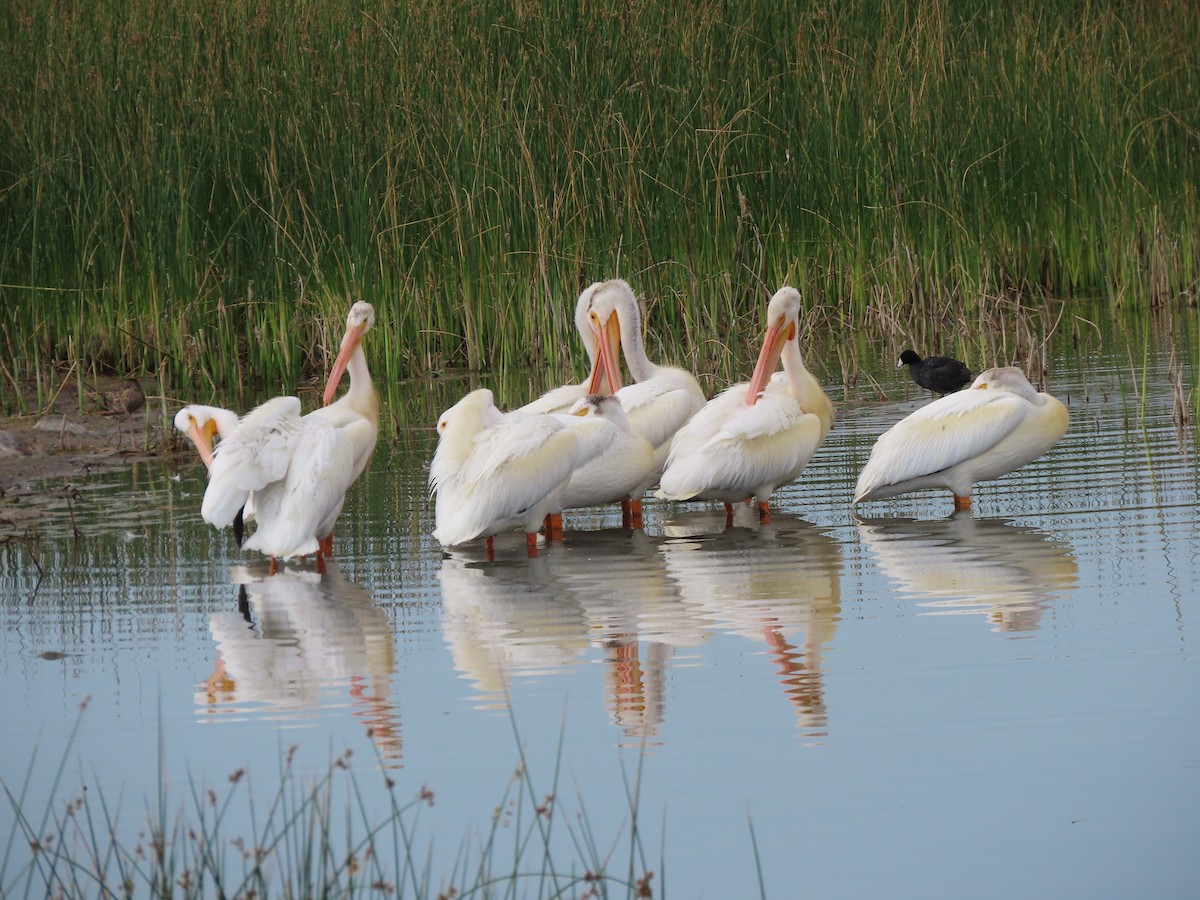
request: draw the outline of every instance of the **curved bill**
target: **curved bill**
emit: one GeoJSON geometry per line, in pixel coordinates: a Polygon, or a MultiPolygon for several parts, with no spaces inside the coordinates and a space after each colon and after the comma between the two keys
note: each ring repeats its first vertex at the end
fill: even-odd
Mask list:
{"type": "Polygon", "coordinates": [[[329,405],[335,394],[349,362],[355,351],[361,343],[367,329],[365,322],[362,326],[356,326],[347,328],[340,347],[339,353],[334,362],[323,396],[323,405],[329,405]]]}
{"type": "Polygon", "coordinates": [[[779,321],[768,328],[760,354],[750,381],[745,401],[748,406],[755,405],[769,380],[776,370],[784,347],[788,341],[796,338],[796,324],[782,317],[779,321]]]}
{"type": "Polygon", "coordinates": [[[614,312],[601,327],[593,313],[593,320],[596,340],[596,357],[587,387],[587,394],[614,394],[622,388],[622,380],[619,363],[620,355],[620,324],[618,316],[614,312]]]}

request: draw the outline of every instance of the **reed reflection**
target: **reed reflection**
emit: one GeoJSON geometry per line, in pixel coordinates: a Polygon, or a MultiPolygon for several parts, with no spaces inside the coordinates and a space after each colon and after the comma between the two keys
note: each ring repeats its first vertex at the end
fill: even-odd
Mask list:
{"type": "Polygon", "coordinates": [[[213,673],[197,686],[195,697],[199,713],[220,714],[251,711],[303,717],[322,707],[336,706],[337,691],[345,690],[352,714],[361,721],[386,764],[400,764],[402,743],[398,708],[389,695],[396,662],[391,623],[366,589],[345,577],[335,560],[328,560],[325,574],[290,567],[273,576],[258,576],[242,565],[232,569],[232,582],[238,585],[237,608],[211,614],[209,625],[218,652],[213,673]]]}
{"type": "Polygon", "coordinates": [[[659,547],[668,577],[676,584],[682,605],[701,611],[709,628],[763,641],[785,695],[794,708],[800,734],[811,740],[828,734],[828,713],[824,692],[823,655],[834,634],[840,616],[841,552],[837,542],[810,523],[785,513],[773,514],[770,524],[760,525],[755,506],[743,504],[734,508],[733,527],[727,527],[723,510],[676,514],[663,521],[664,531],[671,537],[659,547]],[[797,642],[792,635],[802,631],[804,636],[797,642]]]}
{"type": "Polygon", "coordinates": [[[928,614],[985,614],[994,632],[1016,634],[1037,631],[1045,606],[1057,595],[1075,588],[1079,568],[1070,544],[1031,527],[1015,525],[1005,520],[976,517],[966,510],[943,520],[880,519],[858,520],[861,541],[870,551],[880,570],[901,592],[920,598],[920,606],[929,610],[928,614]]]}

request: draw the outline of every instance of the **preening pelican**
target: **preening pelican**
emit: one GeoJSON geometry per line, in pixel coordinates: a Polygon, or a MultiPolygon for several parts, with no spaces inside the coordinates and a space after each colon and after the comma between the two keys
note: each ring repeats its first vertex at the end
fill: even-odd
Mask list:
{"type": "Polygon", "coordinates": [[[768,304],[766,337],[750,382],[732,386],[711,401],[675,434],[656,496],[672,500],[721,500],[727,504],[727,519],[732,515],[732,503],[756,497],[761,520],[769,521],[769,499],[775,488],[795,480],[821,445],[833,422],[834,412],[830,401],[804,364],[797,342],[801,301],[799,292],[790,286],[779,289],[768,304]],[[781,359],[784,369],[782,376],[771,377],[781,359]]]}
{"type": "Polygon", "coordinates": [[[954,494],[955,509],[969,509],[974,485],[1014,471],[1051,449],[1068,429],[1068,414],[1064,405],[1048,393],[1038,393],[1017,367],[991,368],[976,378],[971,389],[947,395],[915,411],[880,435],[858,480],[853,504],[931,488],[946,488],[954,494]]]}
{"type": "Polygon", "coordinates": [[[648,358],[645,352],[639,306],[630,285],[620,278],[593,285],[588,320],[595,339],[597,359],[587,393],[603,392],[604,382],[608,383],[619,398],[633,431],[649,440],[656,453],[656,473],[661,472],[668,453],[672,437],[706,402],[705,394],[692,374],[680,368],[658,365],[648,358]],[[620,353],[624,357],[634,383],[622,386],[619,362],[620,353]]]}
{"type": "Polygon", "coordinates": [[[318,571],[324,571],[324,558],[332,554],[332,530],[343,506],[347,489],[362,472],[374,448],[378,425],[378,403],[361,345],[363,337],[375,321],[372,305],[360,302],[351,307],[343,340],[323,397],[328,405],[345,370],[350,372],[351,385],[344,398],[302,417],[297,397],[275,397],[249,413],[216,449],[201,513],[205,520],[221,529],[235,520],[236,513],[253,493],[258,529],[244,545],[247,549],[256,549],[271,557],[271,572],[276,570],[277,560],[316,554],[318,571]]]}
{"type": "MultiPolygon", "coordinates": [[[[174,420],[175,427],[189,437],[210,473],[213,463],[214,436],[224,439],[232,435],[239,423],[238,415],[229,409],[196,404],[186,406],[178,412],[174,420]]],[[[236,542],[240,548],[243,544],[245,524],[254,520],[253,497],[249,496],[244,506],[235,516],[232,523],[236,542]]]]}
{"type": "Polygon", "coordinates": [[[246,549],[256,549],[271,557],[271,572],[276,571],[277,561],[316,553],[319,572],[324,569],[323,539],[327,539],[341,510],[346,491],[354,479],[358,449],[372,429],[370,422],[359,421],[340,427],[317,415],[301,416],[298,397],[278,397],[267,401],[244,417],[232,434],[218,444],[201,510],[204,520],[221,529],[231,523],[252,494],[257,529],[245,543],[246,549]]]}
{"type": "Polygon", "coordinates": [[[617,396],[590,394],[577,401],[561,419],[572,431],[581,443],[581,457],[590,460],[576,466],[560,499],[562,509],[572,509],[618,502],[622,505],[624,527],[642,528],[640,499],[657,475],[654,450],[649,441],[633,431],[617,396]],[[585,446],[585,442],[599,445],[599,449],[585,446]],[[639,501],[636,513],[632,501],[639,501]]]}
{"type": "Polygon", "coordinates": [[[214,439],[218,437],[223,439],[229,437],[239,424],[239,418],[236,413],[227,409],[197,404],[191,404],[180,409],[173,420],[176,429],[187,436],[191,441],[208,469],[212,468],[214,439]]]}
{"type": "Polygon", "coordinates": [[[478,388],[465,396],[441,416],[438,422],[439,443],[430,467],[430,488],[436,496],[434,537],[444,546],[453,547],[484,536],[490,559],[495,534],[519,525],[525,532],[529,556],[537,556],[537,531],[547,514],[561,511],[561,495],[579,456],[579,441],[555,416],[502,413],[495,407],[491,390],[478,388]]]}

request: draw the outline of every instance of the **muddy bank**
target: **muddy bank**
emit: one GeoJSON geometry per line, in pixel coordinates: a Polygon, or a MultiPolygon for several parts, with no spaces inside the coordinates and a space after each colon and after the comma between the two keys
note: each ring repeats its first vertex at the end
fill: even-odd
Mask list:
{"type": "MultiPolygon", "coordinates": [[[[55,398],[52,409],[25,416],[0,417],[0,541],[22,537],[37,529],[37,523],[60,506],[60,496],[72,481],[99,472],[126,467],[137,461],[175,455],[184,450],[187,442],[179,440],[169,420],[165,421],[162,404],[157,397],[143,395],[140,405],[135,398],[142,386],[117,378],[98,383],[96,392],[88,391],[81,403],[73,385],[65,385],[55,398]]],[[[167,414],[173,413],[180,405],[173,401],[167,404],[167,414]]]]}

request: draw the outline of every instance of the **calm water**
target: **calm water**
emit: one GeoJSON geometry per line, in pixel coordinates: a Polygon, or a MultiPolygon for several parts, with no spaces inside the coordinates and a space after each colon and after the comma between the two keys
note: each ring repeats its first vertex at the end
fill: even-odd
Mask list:
{"type": "MultiPolygon", "coordinates": [[[[300,565],[273,579],[198,518],[204,471],[194,459],[61,485],[62,512],[43,527],[39,576],[28,546],[0,546],[1,695],[0,776],[34,821],[85,792],[121,808],[120,828],[134,844],[164,780],[170,809],[194,810],[193,791],[230,792],[229,775],[244,768],[261,818],[289,752],[298,771],[318,775],[349,748],[368,817],[387,814],[380,766],[402,800],[433,791],[416,829],[417,846],[432,850],[437,885],[463,842],[485,838],[522,754],[537,797],[557,791],[557,827],[587,828],[620,872],[628,857],[628,784],[638,781],[639,825],[656,895],[723,898],[757,895],[755,842],[770,897],[1196,896],[1200,890],[1200,659],[1193,644],[1200,610],[1200,520],[1194,427],[1176,430],[1165,353],[1152,355],[1142,423],[1140,347],[1135,375],[1127,354],[1053,366],[1050,389],[1071,405],[1072,428],[1051,455],[978,492],[974,513],[951,516],[948,496],[920,495],[868,506],[856,522],[847,502],[875,435],[927,399],[892,370],[878,374],[892,401],[839,403],[839,423],[801,482],[783,491],[771,526],[740,522],[727,532],[720,508],[648,506],[645,533],[622,532],[617,510],[574,513],[565,542],[526,560],[520,535],[498,542],[498,560],[488,565],[478,552],[444,555],[434,541],[424,476],[435,434],[412,428],[383,443],[338,526],[337,563],[324,579],[300,565]]],[[[23,895],[27,842],[7,839],[3,889],[23,895]]],[[[223,834],[252,836],[248,808],[232,804],[223,834]]],[[[0,802],[0,835],[16,834],[12,803],[0,802]]],[[[414,384],[392,402],[415,405],[430,388],[414,384]]],[[[419,402],[435,412],[462,392],[442,385],[443,397],[419,402]]],[[[563,836],[562,866],[574,858],[563,836]]]]}

